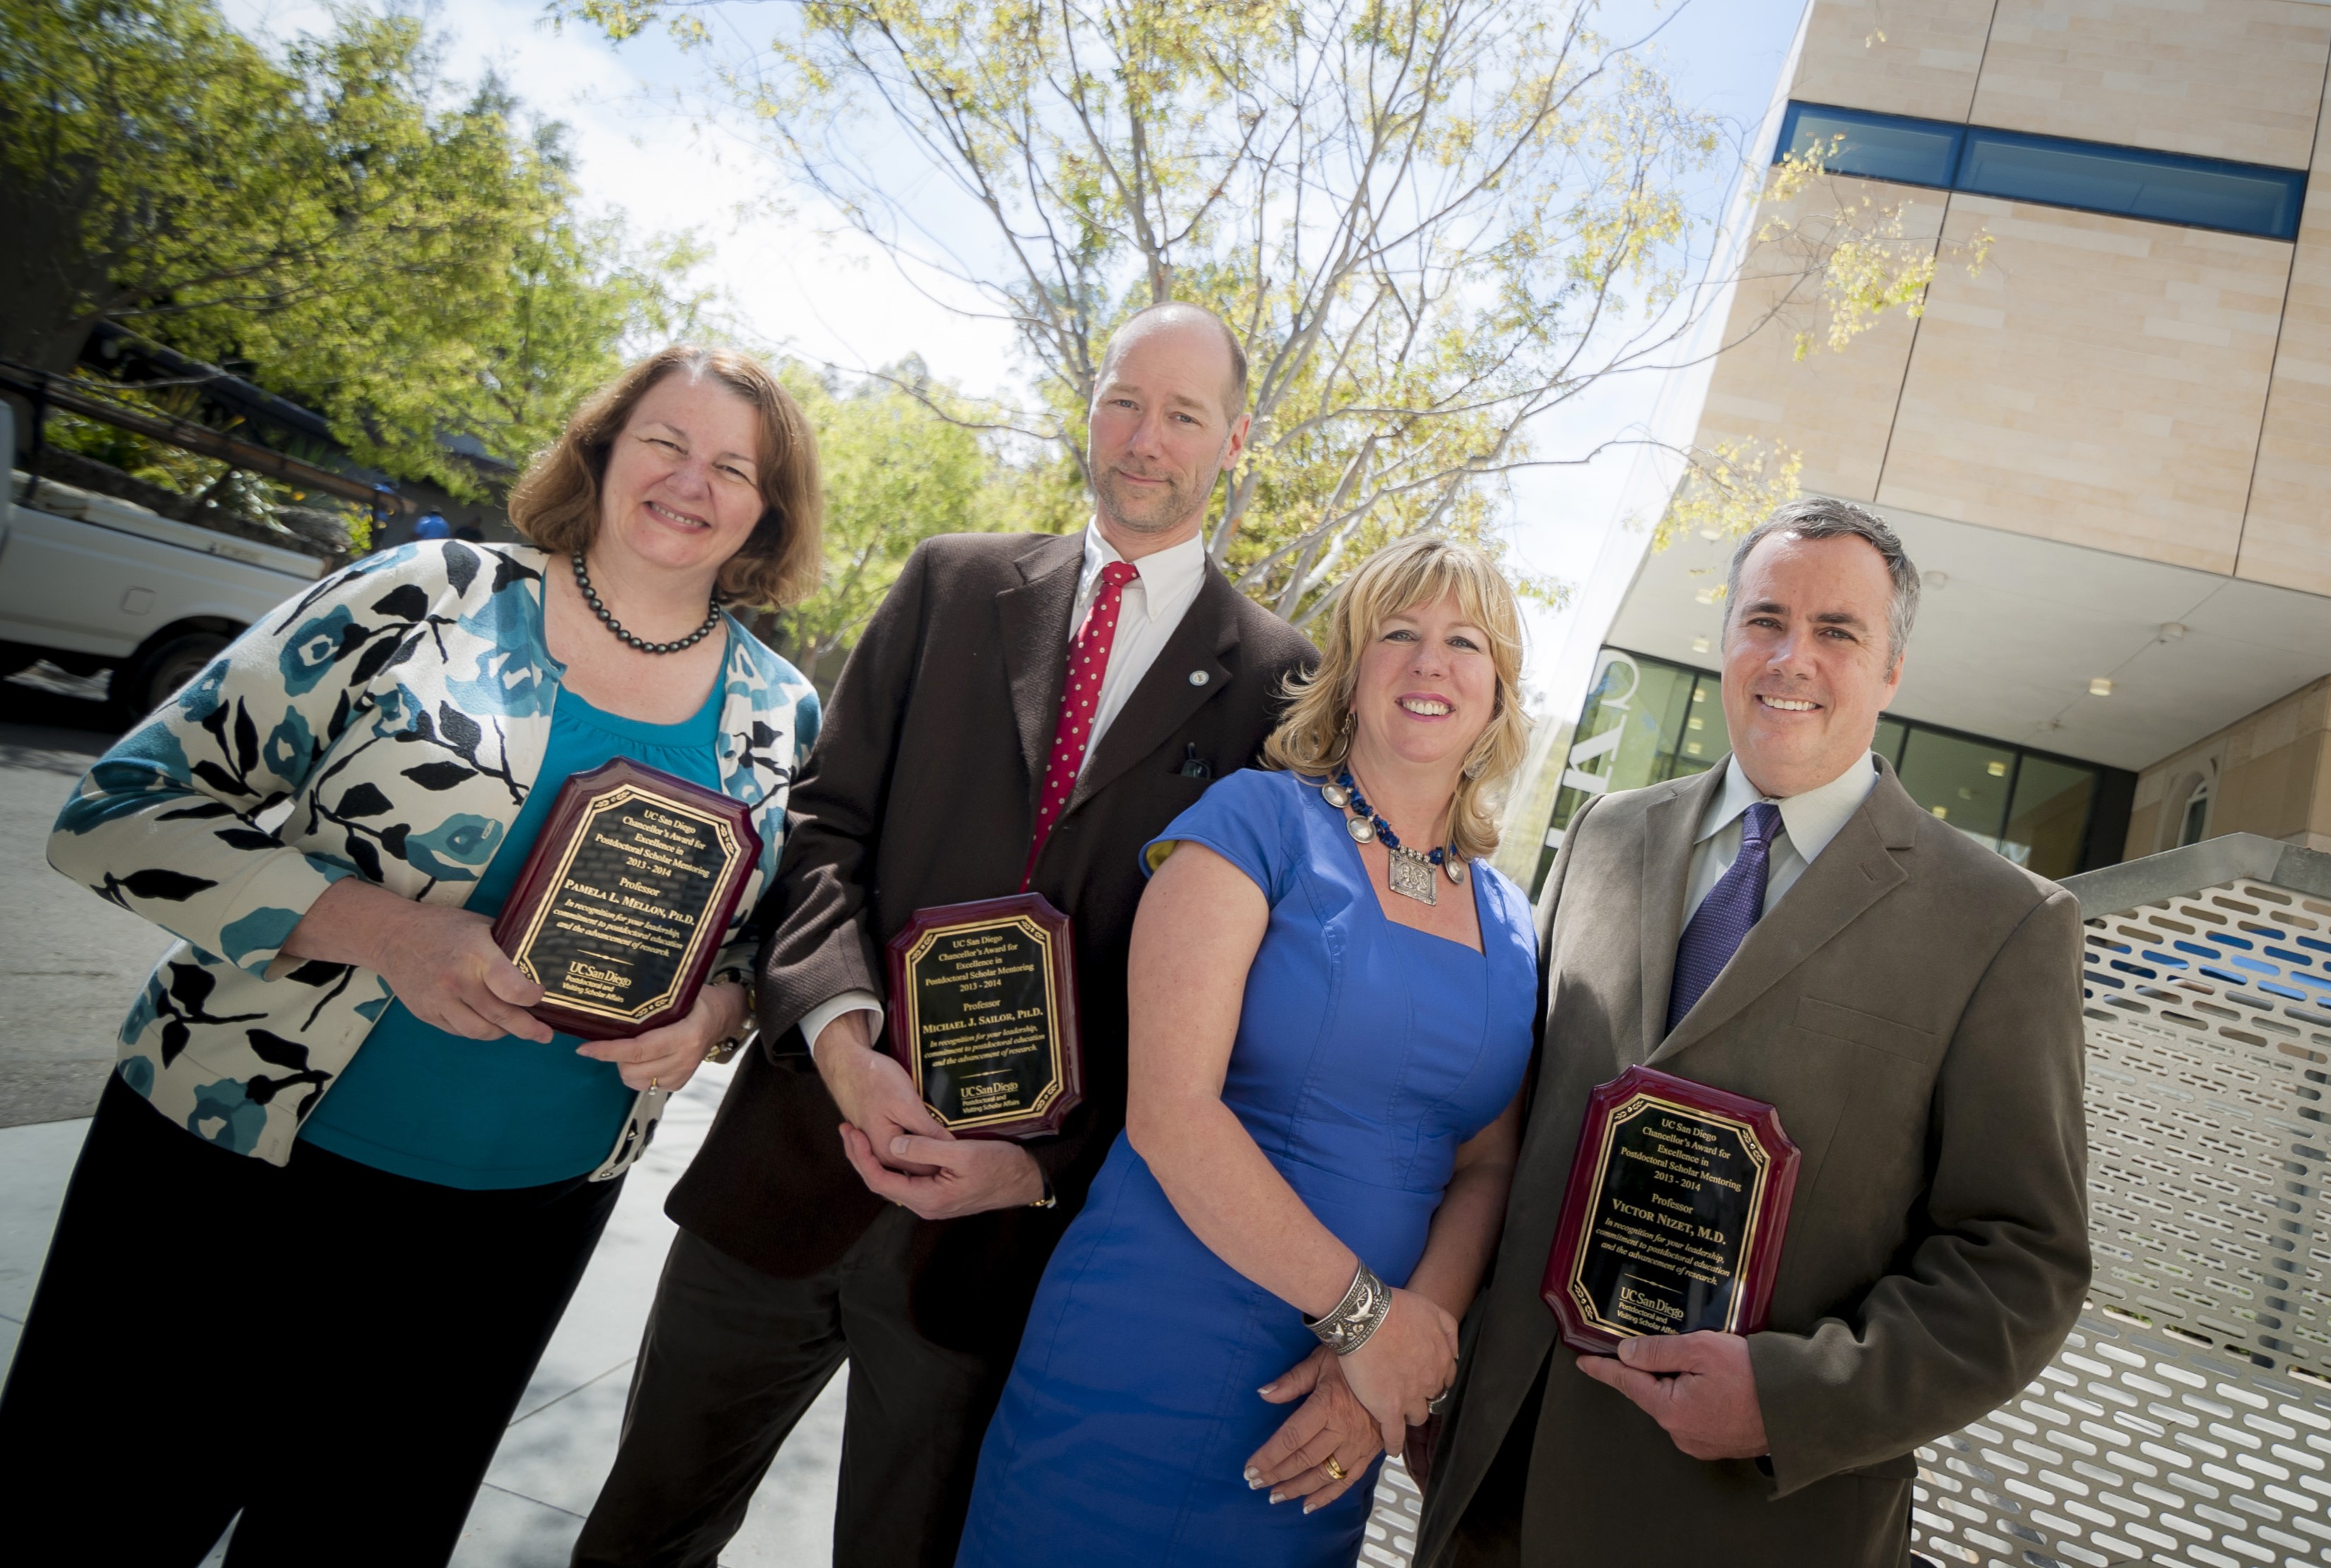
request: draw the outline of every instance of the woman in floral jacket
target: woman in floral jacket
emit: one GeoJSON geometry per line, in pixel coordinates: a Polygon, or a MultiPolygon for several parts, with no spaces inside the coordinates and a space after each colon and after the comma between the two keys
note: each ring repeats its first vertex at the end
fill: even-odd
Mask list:
{"type": "Polygon", "coordinates": [[[91,768],[61,815],[49,851],[57,869],[176,936],[120,1028],[121,1053],[79,1162],[0,1409],[0,1471],[29,1506],[14,1516],[60,1532],[55,1550],[25,1559],[194,1565],[237,1516],[230,1563],[433,1563],[448,1559],[486,1468],[605,1223],[653,1104],[745,1029],[754,907],[779,853],[788,783],[818,728],[812,688],[722,607],[792,603],[818,580],[820,503],[813,441],[800,410],[762,366],[729,352],[670,348],[595,394],[512,493],[510,519],[539,549],[428,541],[367,558],[281,608],[91,768]],[[633,1038],[583,1045],[529,1015],[541,993],[488,935],[561,781],[620,755],[713,788],[750,807],[764,846],[712,975],[687,1018],[633,1038]]]}

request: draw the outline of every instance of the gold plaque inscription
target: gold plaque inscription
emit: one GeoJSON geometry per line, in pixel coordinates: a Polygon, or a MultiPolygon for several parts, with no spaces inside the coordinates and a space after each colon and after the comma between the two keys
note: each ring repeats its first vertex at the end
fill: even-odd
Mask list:
{"type": "Polygon", "coordinates": [[[1033,918],[1020,916],[930,929],[905,953],[903,1002],[918,1090],[953,1131],[1042,1117],[1063,1090],[1064,1080],[1052,934],[1033,918]]]}
{"type": "Polygon", "coordinates": [[[1708,1327],[1712,1306],[1725,1332],[1736,1332],[1747,1297],[1738,1287],[1738,1269],[1755,1251],[1769,1160],[1755,1130],[1745,1122],[1639,1093],[1613,1112],[1585,1209],[1590,1227],[1565,1284],[1570,1299],[1591,1326],[1622,1336],[1683,1332],[1686,1323],[1708,1327]]]}
{"type": "Polygon", "coordinates": [[[720,936],[707,916],[718,900],[725,871],[743,858],[743,848],[729,822],[661,794],[627,785],[593,801],[550,873],[550,889],[513,946],[512,961],[546,990],[546,1000],[577,1012],[620,1022],[645,1018],[674,1002],[699,950],[720,936]]]}

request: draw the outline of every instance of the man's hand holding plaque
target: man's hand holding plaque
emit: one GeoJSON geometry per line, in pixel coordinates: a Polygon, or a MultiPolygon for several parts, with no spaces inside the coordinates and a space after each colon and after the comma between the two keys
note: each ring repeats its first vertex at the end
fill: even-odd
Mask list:
{"type": "Polygon", "coordinates": [[[1069,920],[1039,893],[1024,892],[1003,898],[920,909],[889,945],[890,1048],[931,1113],[954,1138],[1023,1139],[1057,1133],[1065,1116],[1081,1100],[1082,1077],[1069,920]]]}

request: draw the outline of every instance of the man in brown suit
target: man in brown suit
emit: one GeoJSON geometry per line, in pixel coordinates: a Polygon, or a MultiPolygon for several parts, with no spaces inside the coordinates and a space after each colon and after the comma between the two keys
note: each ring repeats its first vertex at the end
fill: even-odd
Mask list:
{"type": "Polygon", "coordinates": [[[1275,721],[1285,680],[1317,658],[1303,636],[1239,594],[1207,560],[1201,534],[1209,492],[1246,437],[1244,356],[1225,325],[1196,307],[1169,304],[1137,315],[1109,345],[1089,422],[1095,518],[1079,536],[956,536],[918,548],[843,670],[813,755],[795,784],[757,990],[762,1047],[742,1062],[704,1147],[667,1205],[680,1228],[643,1341],[617,1462],[576,1549],[576,1564],[709,1565],[742,1523],[753,1492],[788,1432],[846,1355],[851,1366],[834,1550],[839,1564],[950,1564],[982,1438],[1045,1262],[1125,1121],[1127,1015],[1125,955],[1142,883],[1137,853],[1218,776],[1252,763],[1275,721]],[[880,1043],[884,945],[921,908],[1013,894],[1025,883],[1071,917],[1084,1062],[1083,1101],[1058,1136],[1024,1143],[948,1139],[880,1043]]]}
{"type": "Polygon", "coordinates": [[[1529,1122],[1492,1285],[1475,1307],[1420,1530],[1422,1564],[1725,1564],[1730,1568],[1897,1568],[1907,1562],[1915,1447],[1984,1414],[2037,1375],[2075,1321],[2089,1275],[2084,1191],[2079,917],[2074,898],[1918,809],[1870,747],[1878,716],[1898,686],[1918,581],[1892,531],[1860,508],[1819,499],[1782,508],[1735,555],[1727,604],[1722,695],[1734,755],[1701,775],[1600,798],[1579,811],[1550,877],[1541,1053],[1529,1122]],[[1711,1333],[1626,1340],[1617,1359],[1569,1353],[1538,1293],[1590,1092],[1635,1062],[1773,1104],[1803,1155],[1766,1330],[1746,1337],[1711,1333]]]}

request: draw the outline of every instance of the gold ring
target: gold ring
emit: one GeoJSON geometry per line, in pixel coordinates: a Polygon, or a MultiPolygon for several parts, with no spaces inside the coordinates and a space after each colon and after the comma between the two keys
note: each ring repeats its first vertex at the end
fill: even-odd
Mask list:
{"type": "Polygon", "coordinates": [[[656,1092],[660,1087],[660,1076],[652,1076],[651,1085],[649,1087],[649,1092],[656,1092]]]}
{"type": "Polygon", "coordinates": [[[1320,1467],[1331,1481],[1341,1482],[1346,1478],[1346,1472],[1332,1455],[1321,1462],[1320,1467]]]}

